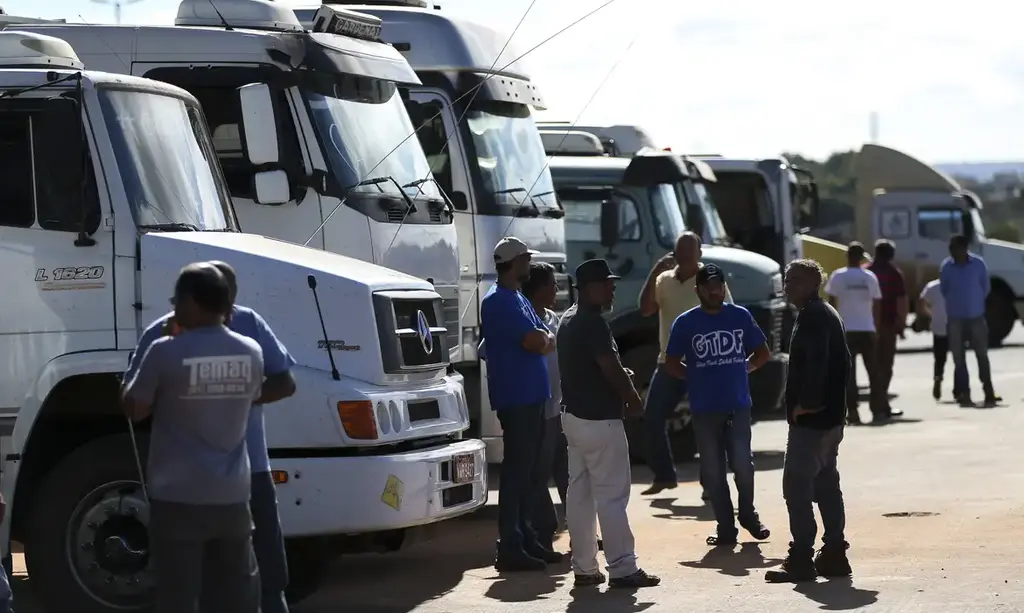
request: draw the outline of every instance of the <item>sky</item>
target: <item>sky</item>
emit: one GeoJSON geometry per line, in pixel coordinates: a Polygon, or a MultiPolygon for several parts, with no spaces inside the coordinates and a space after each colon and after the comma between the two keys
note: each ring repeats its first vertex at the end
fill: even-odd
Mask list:
{"type": "MultiPolygon", "coordinates": [[[[879,142],[932,162],[1024,160],[1024,37],[1020,34],[1024,5],[1004,0],[976,0],[949,11],[914,8],[933,6],[920,0],[862,0],[840,4],[808,0],[701,2],[678,0],[617,0],[548,42],[543,41],[609,0],[435,0],[447,13],[487,24],[508,34],[522,20],[499,66],[540,44],[522,59],[549,104],[539,118],[591,124],[636,124],[648,131],[659,145],[672,147],[674,151],[733,156],[772,156],[787,150],[820,159],[834,151],[854,149],[870,139],[871,112],[877,113],[879,142]]],[[[101,23],[113,22],[114,6],[90,0],[0,0],[7,14],[101,23]]],[[[121,6],[123,23],[172,24],[178,2],[174,0],[143,0],[121,6]]],[[[296,2],[277,0],[295,6],[314,6],[317,1],[296,2]]]]}

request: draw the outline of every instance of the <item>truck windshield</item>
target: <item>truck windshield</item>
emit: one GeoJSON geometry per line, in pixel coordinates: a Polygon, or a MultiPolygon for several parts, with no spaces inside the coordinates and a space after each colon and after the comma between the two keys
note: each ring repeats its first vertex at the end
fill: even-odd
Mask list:
{"type": "Polygon", "coordinates": [[[557,207],[551,175],[549,171],[542,141],[529,107],[523,104],[488,101],[477,101],[467,114],[467,123],[476,154],[474,164],[481,177],[485,192],[494,195],[496,201],[500,202],[508,198],[520,204],[531,205],[531,200],[541,210],[557,207]]]}
{"type": "Polygon", "coordinates": [[[100,103],[122,181],[137,226],[174,226],[199,230],[232,230],[236,228],[228,194],[205,122],[197,107],[176,96],[133,90],[104,88],[99,91],[100,103]]]}
{"type": "Polygon", "coordinates": [[[703,182],[694,182],[694,189],[698,199],[698,204],[701,210],[701,214],[707,234],[711,244],[721,244],[727,240],[727,235],[717,209],[703,182]]]}
{"type": "Polygon", "coordinates": [[[319,141],[329,161],[330,168],[342,186],[357,192],[400,195],[400,185],[410,197],[424,196],[440,200],[440,194],[433,181],[421,181],[432,177],[430,167],[396,86],[393,82],[350,75],[331,75],[310,72],[303,85],[303,95],[310,109],[319,141]],[[359,185],[370,180],[388,177],[396,180],[359,185]]]}
{"type": "Polygon", "coordinates": [[[672,184],[665,183],[657,185],[648,189],[651,206],[655,232],[660,245],[669,249],[673,248],[679,235],[686,230],[685,222],[675,190],[672,184]]]}

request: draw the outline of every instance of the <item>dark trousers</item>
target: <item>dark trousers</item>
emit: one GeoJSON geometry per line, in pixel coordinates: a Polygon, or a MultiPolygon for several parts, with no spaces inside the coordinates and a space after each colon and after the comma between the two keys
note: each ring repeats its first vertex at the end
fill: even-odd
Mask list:
{"type": "Polygon", "coordinates": [[[949,351],[949,346],[948,337],[944,336],[933,335],[933,344],[932,349],[934,365],[934,379],[937,381],[942,381],[944,377],[944,371],[949,351]]]}
{"type": "Polygon", "coordinates": [[[151,500],[149,532],[156,591],[154,613],[197,613],[200,597],[217,613],[259,613],[259,577],[252,542],[252,522],[248,504],[230,505],[197,505],[151,500]]]}
{"type": "Polygon", "coordinates": [[[499,531],[498,556],[519,556],[538,547],[538,537],[532,526],[533,515],[542,476],[540,457],[545,434],[544,403],[501,409],[497,414],[503,430],[503,456],[499,489],[499,510],[498,515],[499,531]]]}
{"type": "Polygon", "coordinates": [[[788,435],[783,474],[783,493],[789,516],[791,534],[790,555],[808,559],[812,556],[817,532],[813,506],[817,502],[823,525],[823,542],[825,547],[839,547],[845,550],[845,510],[837,465],[838,449],[844,435],[844,428],[840,426],[827,430],[818,430],[790,424],[788,435]]]}
{"type": "Polygon", "coordinates": [[[727,478],[729,470],[733,472],[738,494],[739,520],[742,525],[757,526],[760,522],[754,506],[754,469],[751,445],[751,416],[749,410],[735,412],[693,412],[692,419],[699,456],[701,480],[708,495],[718,524],[717,533],[718,537],[734,537],[737,533],[734,516],[734,510],[727,478]]]}
{"type": "Polygon", "coordinates": [[[540,544],[550,549],[559,524],[555,505],[550,496],[549,483],[553,476],[559,494],[561,511],[564,518],[567,486],[568,482],[567,443],[561,425],[561,415],[545,418],[545,431],[538,462],[539,475],[532,524],[540,544]]]}
{"type": "Polygon", "coordinates": [[[686,394],[686,381],[672,377],[665,371],[663,364],[659,364],[652,378],[648,389],[645,406],[644,418],[647,435],[647,462],[654,475],[654,483],[677,483],[677,475],[670,445],[667,424],[686,394]]]}
{"type": "Polygon", "coordinates": [[[988,356],[988,329],[986,319],[982,317],[968,319],[954,318],[949,318],[947,326],[949,347],[954,361],[954,387],[969,396],[970,390],[969,378],[966,360],[966,347],[968,342],[975,353],[978,366],[978,374],[982,384],[984,394],[988,397],[994,396],[994,389],[992,385],[990,363],[988,356]]]}
{"type": "Polygon", "coordinates": [[[846,402],[848,415],[851,420],[859,420],[858,407],[858,390],[856,382],[856,359],[858,355],[861,357],[869,378],[870,396],[869,406],[873,414],[884,413],[887,405],[887,398],[879,380],[877,335],[873,332],[861,331],[855,331],[846,333],[846,339],[851,358],[851,365],[847,388],[847,397],[846,402]]]}
{"type": "Polygon", "coordinates": [[[0,613],[14,613],[12,608],[14,599],[12,590],[5,569],[1,563],[0,566],[0,613]]]}
{"type": "Polygon", "coordinates": [[[877,333],[877,362],[879,390],[879,398],[884,399],[884,409],[883,413],[888,412],[888,393],[893,376],[898,334],[894,325],[882,325],[877,333]]]}

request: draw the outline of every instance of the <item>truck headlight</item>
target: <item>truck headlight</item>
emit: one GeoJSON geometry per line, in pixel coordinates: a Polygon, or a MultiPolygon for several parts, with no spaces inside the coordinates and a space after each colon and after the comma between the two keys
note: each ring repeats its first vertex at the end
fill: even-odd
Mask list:
{"type": "Polygon", "coordinates": [[[386,435],[390,433],[392,425],[389,412],[386,406],[383,402],[378,402],[376,408],[377,421],[382,433],[386,435]]]}

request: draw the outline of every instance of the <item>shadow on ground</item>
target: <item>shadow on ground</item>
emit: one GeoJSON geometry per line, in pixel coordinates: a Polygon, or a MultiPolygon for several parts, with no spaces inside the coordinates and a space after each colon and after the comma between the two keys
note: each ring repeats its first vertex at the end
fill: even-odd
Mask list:
{"type": "Polygon", "coordinates": [[[820,610],[831,611],[840,611],[853,610],[872,605],[878,601],[878,591],[861,589],[854,586],[852,579],[847,578],[811,583],[799,584],[794,587],[794,591],[817,603],[820,610]]]}
{"type": "Polygon", "coordinates": [[[573,588],[570,592],[571,601],[565,609],[566,613],[591,613],[596,610],[611,611],[618,613],[639,613],[652,607],[656,603],[648,601],[641,602],[639,598],[643,590],[617,589],[601,590],[592,586],[586,588],[573,588]]]}
{"type": "Polygon", "coordinates": [[[680,565],[688,568],[717,570],[721,574],[734,577],[746,577],[750,575],[752,570],[764,569],[781,564],[782,560],[775,558],[766,558],[761,551],[761,544],[749,542],[742,544],[739,548],[713,547],[698,561],[681,562],[680,565]]]}

